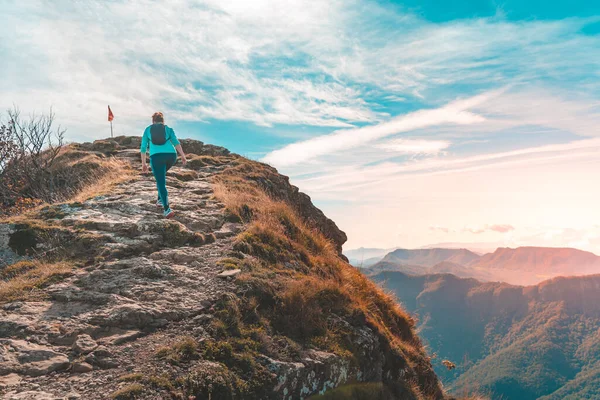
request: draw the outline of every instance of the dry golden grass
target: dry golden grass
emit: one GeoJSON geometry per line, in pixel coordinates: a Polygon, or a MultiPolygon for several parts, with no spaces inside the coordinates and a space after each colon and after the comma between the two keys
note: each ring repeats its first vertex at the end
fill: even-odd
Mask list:
{"type": "Polygon", "coordinates": [[[111,399],[118,400],[133,400],[139,398],[143,392],[144,388],[141,384],[137,383],[133,383],[118,390],[111,394],[111,399]]]}
{"type": "MultiPolygon", "coordinates": [[[[74,149],[70,146],[66,146],[62,151],[58,159],[56,168],[64,169],[73,171],[70,192],[60,201],[53,204],[61,204],[75,202],[83,202],[91,198],[111,193],[115,186],[134,179],[136,175],[136,171],[132,169],[126,161],[110,158],[101,158],[96,155],[74,149]]],[[[8,215],[4,216],[0,212],[0,223],[18,223],[30,221],[36,219],[36,215],[50,204],[36,200],[31,207],[11,211],[8,215]]]]}
{"type": "Polygon", "coordinates": [[[112,158],[101,162],[101,168],[99,173],[85,183],[80,191],[67,201],[71,202],[75,201],[82,202],[97,196],[105,195],[111,192],[116,185],[127,182],[135,178],[137,174],[126,162],[112,158]]]}
{"type": "Polygon", "coordinates": [[[198,155],[190,154],[188,158],[188,163],[189,167],[193,169],[200,168],[206,166],[219,166],[230,162],[230,156],[218,156],[198,155]]]}
{"type": "Polygon", "coordinates": [[[364,362],[350,338],[351,332],[341,325],[331,324],[330,317],[336,316],[355,323],[365,323],[381,336],[381,345],[392,354],[396,354],[407,362],[421,379],[414,386],[405,388],[414,398],[425,399],[439,394],[439,386],[423,347],[414,329],[415,322],[398,304],[394,298],[365,277],[361,272],[340,258],[335,245],[318,229],[305,220],[279,189],[288,182],[266,165],[239,158],[232,167],[226,169],[214,178],[213,187],[215,196],[226,208],[231,220],[243,221],[247,228],[236,238],[234,249],[255,258],[240,260],[236,265],[244,272],[238,276],[238,283],[244,287],[246,298],[239,304],[242,315],[241,325],[261,326],[307,346],[333,352],[360,364],[364,362]]]}
{"type": "Polygon", "coordinates": [[[306,330],[316,333],[323,331],[320,312],[343,306],[347,315],[359,310],[366,318],[367,322],[394,345],[405,352],[418,352],[422,345],[414,332],[414,321],[397,303],[395,299],[366,278],[360,271],[342,260],[335,251],[335,246],[317,229],[308,225],[288,203],[273,200],[255,182],[268,178],[270,172],[262,164],[241,161],[237,167],[218,176],[214,184],[214,194],[226,207],[231,214],[248,223],[247,229],[238,238],[238,249],[268,261],[270,270],[278,273],[272,277],[285,287],[282,297],[291,325],[299,326],[298,321],[302,321],[306,330]],[[289,270],[290,260],[296,267],[294,271],[289,270]]]}
{"type": "Polygon", "coordinates": [[[471,385],[466,386],[460,389],[456,396],[449,395],[449,400],[490,400],[493,396],[485,391],[482,391],[479,385],[475,383],[471,385]]]}
{"type": "Polygon", "coordinates": [[[0,304],[18,300],[33,300],[41,297],[42,293],[39,289],[70,274],[74,266],[66,262],[46,262],[45,261],[22,261],[11,265],[1,270],[0,275],[0,304]]]}
{"type": "Polygon", "coordinates": [[[356,269],[340,259],[331,243],[321,232],[305,223],[288,204],[273,200],[253,184],[238,177],[219,180],[214,186],[215,196],[224,203],[229,211],[243,219],[248,219],[244,214],[251,214],[251,221],[245,232],[237,240],[247,246],[246,250],[272,262],[271,269],[285,269],[279,263],[295,259],[300,264],[306,264],[310,269],[306,271],[297,270],[306,276],[291,275],[283,299],[290,300],[287,305],[292,325],[295,318],[305,317],[306,326],[311,326],[310,321],[318,321],[320,316],[311,317],[311,309],[318,313],[321,308],[315,304],[315,299],[327,293],[337,293],[336,301],[343,301],[347,307],[357,308],[367,316],[368,322],[375,327],[392,342],[402,341],[402,347],[406,347],[407,343],[421,346],[413,331],[414,321],[397,303],[393,297],[383,291],[356,269]],[[298,310],[291,309],[294,303],[298,306],[298,310]]]}

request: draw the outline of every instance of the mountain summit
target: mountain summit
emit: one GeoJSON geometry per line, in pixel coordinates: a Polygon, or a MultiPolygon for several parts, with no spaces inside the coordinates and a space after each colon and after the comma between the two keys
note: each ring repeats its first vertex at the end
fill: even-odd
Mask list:
{"type": "Polygon", "coordinates": [[[156,187],[150,176],[139,174],[139,137],[121,137],[65,147],[60,157],[64,169],[111,162],[117,173],[113,183],[95,179],[75,201],[45,205],[0,223],[0,305],[0,390],[7,399],[304,399],[352,382],[374,382],[373,398],[446,399],[431,363],[414,329],[416,323],[389,297],[344,260],[340,250],[347,236],[274,168],[229,153],[226,149],[190,140],[181,140],[186,152],[190,154],[187,168],[173,167],[167,178],[172,207],[178,212],[174,220],[164,219],[155,205],[156,187]]]}

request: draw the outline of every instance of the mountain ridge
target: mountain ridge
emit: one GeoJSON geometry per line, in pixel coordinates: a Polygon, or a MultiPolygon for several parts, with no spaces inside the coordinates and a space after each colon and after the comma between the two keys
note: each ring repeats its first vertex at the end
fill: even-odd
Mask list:
{"type": "Polygon", "coordinates": [[[434,248],[430,249],[416,249],[412,250],[404,249],[397,249],[387,254],[381,261],[392,263],[406,263],[407,265],[420,266],[432,266],[441,262],[444,261],[452,262],[458,264],[468,264],[479,258],[478,254],[474,253],[467,249],[453,249],[434,248]]]}
{"type": "Polygon", "coordinates": [[[163,219],[155,208],[155,185],[149,176],[134,175],[139,168],[139,137],[119,137],[66,147],[62,155],[65,168],[92,160],[119,159],[123,164],[123,181],[98,194],[93,191],[84,199],[42,206],[0,223],[0,242],[7,265],[0,269],[0,389],[7,399],[59,399],[82,396],[92,399],[185,399],[189,397],[231,399],[306,398],[352,381],[380,382],[397,399],[447,399],[414,328],[414,321],[392,299],[349,265],[340,253],[347,236],[277,170],[199,141],[181,140],[189,159],[187,168],[173,167],[167,178],[171,202],[178,215],[172,220],[163,219]]]}
{"type": "Polygon", "coordinates": [[[600,273],[600,257],[591,252],[581,250],[574,248],[560,247],[521,246],[516,248],[499,248],[494,252],[483,255],[477,260],[471,263],[469,266],[489,268],[501,268],[527,271],[534,267],[539,271],[539,269],[550,272],[560,272],[574,264],[582,264],[584,268],[596,267],[600,273]],[[536,266],[541,263],[541,268],[536,266]]]}
{"type": "Polygon", "coordinates": [[[480,282],[471,278],[460,278],[450,274],[413,276],[396,271],[383,272],[370,277],[395,294],[407,310],[419,316],[418,332],[438,357],[450,359],[457,364],[452,372],[436,366],[436,371],[455,393],[459,393],[466,388],[475,389],[494,398],[542,399],[547,400],[597,398],[600,394],[600,274],[575,277],[556,277],[531,286],[518,286],[500,282],[480,282]]]}
{"type": "Polygon", "coordinates": [[[600,273],[600,257],[593,253],[573,248],[544,247],[534,246],[522,246],[514,248],[505,247],[496,249],[493,253],[479,255],[466,249],[398,249],[389,253],[378,262],[366,268],[368,274],[374,273],[385,270],[391,271],[395,270],[417,275],[438,272],[452,272],[462,277],[471,277],[486,281],[502,281],[518,285],[528,285],[535,284],[556,276],[576,276],[600,273]]]}

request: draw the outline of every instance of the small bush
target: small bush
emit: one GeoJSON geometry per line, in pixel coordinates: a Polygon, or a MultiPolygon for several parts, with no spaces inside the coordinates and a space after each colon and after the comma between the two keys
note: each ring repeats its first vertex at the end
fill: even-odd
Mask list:
{"type": "Polygon", "coordinates": [[[350,298],[338,283],[330,280],[324,281],[314,278],[306,278],[302,280],[290,282],[281,295],[279,310],[274,316],[273,325],[278,331],[287,336],[305,341],[317,336],[326,335],[328,328],[327,315],[334,313],[345,315],[349,314],[350,298]]]}
{"type": "Polygon", "coordinates": [[[214,314],[216,318],[215,322],[218,324],[213,326],[213,328],[219,328],[219,326],[224,330],[220,333],[227,336],[240,336],[241,324],[241,313],[239,307],[237,297],[233,296],[225,296],[214,305],[215,310],[214,314]]]}
{"type": "Polygon", "coordinates": [[[116,400],[134,400],[142,397],[138,397],[143,393],[144,387],[138,383],[134,383],[118,390],[111,395],[111,399],[116,400]]]}
{"type": "Polygon", "coordinates": [[[159,348],[155,354],[157,358],[165,360],[173,364],[178,364],[182,362],[186,362],[194,359],[198,357],[198,345],[195,339],[191,337],[183,337],[171,345],[159,348]]]}
{"type": "Polygon", "coordinates": [[[256,351],[262,347],[260,343],[256,342],[249,338],[229,338],[225,340],[218,341],[210,340],[203,343],[203,358],[210,361],[216,361],[227,367],[227,371],[234,377],[238,388],[245,395],[241,398],[256,399],[269,398],[273,386],[274,376],[270,373],[266,367],[257,361],[258,352],[256,351]]]}
{"type": "Polygon", "coordinates": [[[64,130],[53,128],[54,115],[51,111],[46,115],[37,116],[33,115],[27,120],[21,118],[19,109],[8,110],[8,122],[0,127],[0,208],[12,207],[27,199],[37,199],[49,201],[54,199],[56,189],[60,184],[62,177],[55,175],[52,168],[63,146],[64,130]]]}
{"type": "Polygon", "coordinates": [[[132,373],[124,375],[123,375],[118,378],[119,381],[126,382],[133,382],[142,381],[144,377],[144,374],[140,373],[132,373]]]}
{"type": "Polygon", "coordinates": [[[244,382],[233,373],[223,366],[218,364],[212,364],[195,368],[187,377],[185,384],[185,392],[187,396],[194,396],[199,399],[205,399],[234,400],[242,397],[241,396],[246,390],[246,386],[244,382]]]}

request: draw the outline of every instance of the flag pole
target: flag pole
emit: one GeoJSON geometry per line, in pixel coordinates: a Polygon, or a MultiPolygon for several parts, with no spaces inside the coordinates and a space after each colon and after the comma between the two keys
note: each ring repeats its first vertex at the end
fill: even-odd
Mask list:
{"type": "Polygon", "coordinates": [[[111,109],[110,110],[110,105],[108,105],[108,121],[110,122],[111,134],[111,138],[113,138],[113,125],[112,123],[114,116],[111,109]]]}

